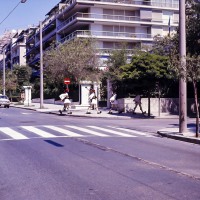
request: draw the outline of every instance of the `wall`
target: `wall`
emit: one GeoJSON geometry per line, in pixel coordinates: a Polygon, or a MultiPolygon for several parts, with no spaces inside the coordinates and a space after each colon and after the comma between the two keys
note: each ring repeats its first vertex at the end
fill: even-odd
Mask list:
{"type": "MultiPolygon", "coordinates": [[[[174,115],[178,115],[179,113],[179,99],[177,98],[161,98],[160,101],[160,114],[165,113],[174,115]]],[[[118,106],[119,110],[123,110],[125,112],[132,112],[135,105],[133,99],[135,98],[121,98],[123,99],[118,99],[118,106]]],[[[157,98],[151,98],[150,101],[150,106],[151,114],[155,116],[158,116],[159,114],[159,99],[157,98]]],[[[187,99],[187,108],[188,116],[194,116],[195,114],[195,106],[194,99],[187,99]]],[[[148,98],[142,98],[142,105],[143,111],[148,111],[148,98]]],[[[137,107],[136,112],[141,112],[139,108],[140,107],[137,107]]]]}

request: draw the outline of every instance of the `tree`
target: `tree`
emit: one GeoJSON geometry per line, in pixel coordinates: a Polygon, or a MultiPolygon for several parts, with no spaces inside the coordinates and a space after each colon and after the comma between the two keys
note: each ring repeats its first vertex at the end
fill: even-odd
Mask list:
{"type": "Polygon", "coordinates": [[[122,81],[119,77],[120,73],[120,67],[126,64],[127,64],[128,55],[127,52],[126,48],[126,44],[123,43],[120,45],[121,49],[112,50],[107,61],[106,60],[107,69],[104,74],[105,77],[110,81],[111,81],[112,86],[112,90],[118,90],[118,97],[120,96],[119,93],[119,88],[121,88],[123,84],[122,85],[122,81]]]}
{"type": "Polygon", "coordinates": [[[197,54],[196,55],[200,54],[200,3],[196,2],[193,0],[187,0],[186,7],[186,31],[187,49],[187,54],[193,55],[197,54]]]}
{"type": "Polygon", "coordinates": [[[23,86],[28,85],[30,85],[31,74],[32,72],[30,67],[28,66],[23,65],[25,66],[23,66],[15,65],[12,71],[12,73],[16,76],[17,80],[17,84],[16,88],[17,92],[21,92],[21,91],[23,88],[23,86]]]}
{"type": "Polygon", "coordinates": [[[200,56],[187,56],[186,60],[187,74],[188,80],[192,82],[194,91],[195,106],[196,112],[196,137],[198,137],[199,131],[199,111],[198,96],[197,87],[197,83],[200,79],[200,56]]]}
{"type": "Polygon", "coordinates": [[[65,77],[69,77],[72,83],[79,83],[79,81],[84,80],[98,81],[100,76],[99,65],[99,59],[97,50],[95,46],[95,41],[90,38],[83,39],[77,38],[62,44],[56,46],[52,46],[50,50],[45,52],[44,57],[44,63],[45,67],[44,70],[44,74],[47,80],[51,83],[53,81],[57,86],[61,83],[65,77]]]}
{"type": "Polygon", "coordinates": [[[170,68],[169,65],[169,61],[168,57],[150,53],[148,52],[138,52],[137,54],[133,55],[131,62],[131,63],[120,67],[120,73],[119,77],[122,79],[137,80],[137,81],[140,85],[142,91],[147,93],[148,99],[148,116],[150,116],[150,98],[152,94],[154,94],[158,84],[160,89],[162,84],[166,84],[166,80],[171,79],[173,76],[173,72],[170,68]]]}
{"type": "MultiPolygon", "coordinates": [[[[12,98],[12,95],[13,91],[16,91],[17,85],[17,78],[10,69],[7,69],[5,72],[5,86],[6,92],[8,92],[10,97],[12,98]]],[[[2,84],[0,87],[1,90],[3,90],[2,84]]],[[[1,81],[2,82],[3,82],[2,77],[2,75],[0,79],[1,81]]]]}

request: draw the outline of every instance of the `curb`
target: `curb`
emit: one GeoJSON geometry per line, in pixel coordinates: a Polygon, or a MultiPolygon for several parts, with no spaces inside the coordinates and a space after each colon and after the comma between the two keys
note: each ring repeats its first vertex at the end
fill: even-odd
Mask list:
{"type": "Polygon", "coordinates": [[[107,116],[109,117],[103,116],[100,114],[98,116],[90,114],[81,114],[83,115],[79,114],[61,114],[53,112],[49,111],[51,112],[46,111],[48,112],[42,112],[45,113],[52,114],[60,116],[64,116],[79,117],[94,118],[100,118],[115,119],[131,119],[131,117],[123,116],[107,116]]]}
{"type": "Polygon", "coordinates": [[[168,138],[177,140],[186,142],[200,145],[200,140],[198,140],[194,138],[185,137],[180,135],[181,136],[177,135],[174,135],[169,133],[165,133],[158,131],[157,130],[157,134],[161,135],[163,137],[167,137],[168,138]]]}

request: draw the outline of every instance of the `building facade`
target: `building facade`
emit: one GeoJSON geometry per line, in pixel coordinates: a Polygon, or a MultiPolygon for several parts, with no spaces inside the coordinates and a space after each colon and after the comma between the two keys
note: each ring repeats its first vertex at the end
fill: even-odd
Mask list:
{"type": "MultiPolygon", "coordinates": [[[[91,1],[83,0],[62,0],[46,14],[47,18],[43,22],[43,50],[48,49],[52,42],[58,42],[63,43],[76,37],[79,38],[94,37],[97,42],[97,46],[101,53],[102,60],[107,59],[111,50],[120,48],[121,42],[126,42],[128,49],[140,48],[145,49],[151,46],[154,36],[158,35],[162,36],[175,32],[179,19],[179,0],[89,0],[91,1]]],[[[29,38],[27,42],[27,53],[26,55],[28,64],[36,68],[40,55],[39,48],[40,42],[39,33],[40,29],[38,28],[29,38]]]]}

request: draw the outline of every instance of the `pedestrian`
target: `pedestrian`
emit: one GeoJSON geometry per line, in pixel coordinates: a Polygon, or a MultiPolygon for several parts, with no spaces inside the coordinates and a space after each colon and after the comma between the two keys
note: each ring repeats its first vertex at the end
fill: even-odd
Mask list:
{"type": "Polygon", "coordinates": [[[86,114],[91,114],[90,110],[92,109],[92,110],[96,109],[98,115],[99,114],[101,113],[101,111],[99,111],[98,107],[98,103],[97,99],[98,101],[96,93],[92,85],[91,86],[89,90],[89,96],[88,100],[89,106],[87,110],[86,114]]]}
{"type": "Polygon", "coordinates": [[[72,114],[71,110],[70,112],[71,102],[69,98],[69,93],[68,95],[69,91],[67,88],[65,91],[66,92],[60,95],[59,96],[61,100],[62,102],[63,100],[64,106],[63,104],[63,109],[58,111],[60,112],[61,115],[63,113],[61,112],[67,111],[67,114],[72,114]]]}
{"type": "Polygon", "coordinates": [[[135,106],[133,110],[133,114],[135,114],[135,109],[136,111],[137,106],[139,106],[142,113],[143,114],[147,113],[145,111],[144,113],[142,107],[141,96],[139,95],[137,95],[134,99],[133,101],[135,102],[135,106]]]}
{"type": "Polygon", "coordinates": [[[118,103],[117,99],[117,95],[116,92],[112,92],[112,95],[110,99],[110,109],[108,113],[108,114],[112,114],[112,110],[117,107],[118,103]]]}

